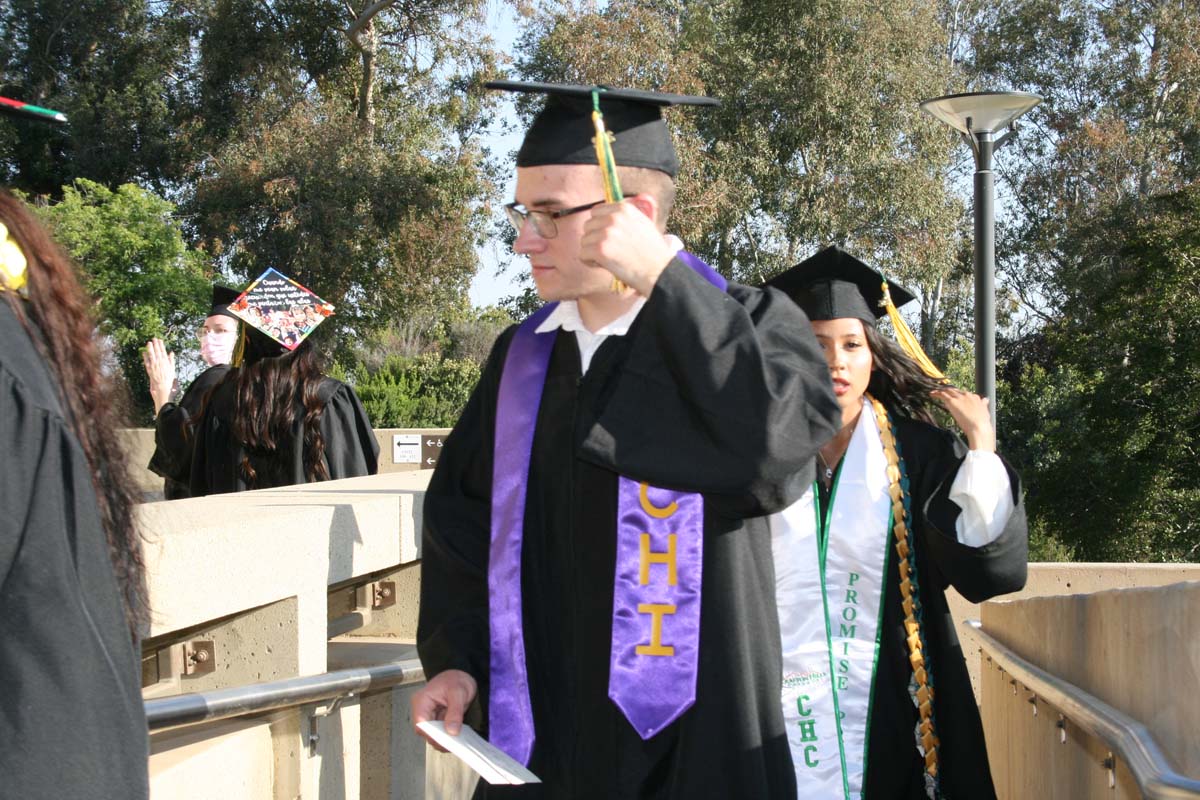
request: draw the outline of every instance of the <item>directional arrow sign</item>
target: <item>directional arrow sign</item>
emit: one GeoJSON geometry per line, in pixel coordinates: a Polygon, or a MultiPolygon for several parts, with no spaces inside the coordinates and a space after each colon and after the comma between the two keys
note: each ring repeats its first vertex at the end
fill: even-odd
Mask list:
{"type": "Polygon", "coordinates": [[[422,452],[422,437],[418,434],[393,434],[393,464],[420,464],[422,452]]]}
{"type": "Polygon", "coordinates": [[[437,462],[443,445],[444,435],[427,435],[422,438],[421,445],[421,460],[425,468],[432,468],[437,462]]]}

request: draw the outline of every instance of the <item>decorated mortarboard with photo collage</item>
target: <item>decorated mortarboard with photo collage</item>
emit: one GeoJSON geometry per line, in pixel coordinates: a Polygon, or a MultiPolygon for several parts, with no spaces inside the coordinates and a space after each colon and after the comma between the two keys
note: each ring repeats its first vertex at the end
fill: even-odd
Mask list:
{"type": "Polygon", "coordinates": [[[228,308],[231,313],[290,351],[298,347],[317,326],[334,313],[334,307],[300,284],[272,268],[256,279],[228,308]]]}

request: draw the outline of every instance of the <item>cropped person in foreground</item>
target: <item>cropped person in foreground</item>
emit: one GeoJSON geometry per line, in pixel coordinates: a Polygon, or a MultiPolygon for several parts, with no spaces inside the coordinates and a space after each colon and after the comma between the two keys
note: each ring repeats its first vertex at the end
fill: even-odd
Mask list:
{"type": "Polygon", "coordinates": [[[91,313],[95,303],[84,293],[71,262],[19,200],[0,190],[0,446],[4,467],[0,483],[0,796],[33,800],[83,797],[122,800],[147,797],[148,736],[142,701],[138,640],[149,622],[141,543],[133,518],[134,495],[119,434],[118,400],[126,390],[117,377],[102,368],[100,336],[91,313]]]}

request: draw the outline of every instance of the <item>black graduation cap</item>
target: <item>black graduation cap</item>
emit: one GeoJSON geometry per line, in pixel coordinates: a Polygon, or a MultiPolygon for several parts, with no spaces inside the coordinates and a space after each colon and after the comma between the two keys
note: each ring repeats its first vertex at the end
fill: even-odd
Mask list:
{"type": "Polygon", "coordinates": [[[223,315],[239,321],[241,320],[229,310],[229,305],[235,301],[241,293],[241,291],[220,285],[214,284],[212,288],[212,298],[211,307],[208,316],[223,315]]]}
{"type": "MultiPolygon", "coordinates": [[[[835,245],[826,248],[766,282],[789,295],[805,312],[811,321],[847,318],[856,318],[873,325],[875,321],[888,313],[883,290],[884,275],[835,245]]],[[[903,287],[889,280],[888,291],[895,307],[901,307],[916,298],[903,287]]]]}
{"type": "Polygon", "coordinates": [[[334,307],[300,284],[272,268],[268,268],[243,292],[239,294],[228,308],[234,316],[244,322],[245,339],[242,358],[248,363],[264,358],[278,356],[295,350],[324,320],[333,315],[334,307]]]}
{"type": "Polygon", "coordinates": [[[615,136],[612,146],[614,159],[618,165],[653,169],[675,177],[679,166],[670,135],[662,116],[662,108],[678,105],[716,106],[721,102],[715,98],[593,86],[512,81],[490,81],[485,84],[486,88],[549,95],[546,104],[534,119],[517,154],[517,166],[524,167],[558,164],[596,164],[597,160],[593,139],[595,135],[592,92],[599,90],[599,105],[606,129],[615,136]]]}

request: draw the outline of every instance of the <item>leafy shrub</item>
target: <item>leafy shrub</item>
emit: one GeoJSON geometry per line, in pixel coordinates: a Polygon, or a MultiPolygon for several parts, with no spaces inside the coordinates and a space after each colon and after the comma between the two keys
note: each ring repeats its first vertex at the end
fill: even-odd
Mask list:
{"type": "Polygon", "coordinates": [[[480,366],[472,360],[444,358],[432,352],[415,357],[389,356],[378,369],[369,371],[360,366],[350,377],[374,427],[452,427],[456,422],[480,376],[480,366]]]}

